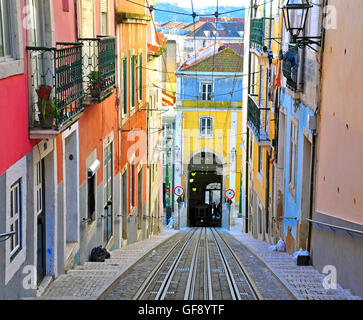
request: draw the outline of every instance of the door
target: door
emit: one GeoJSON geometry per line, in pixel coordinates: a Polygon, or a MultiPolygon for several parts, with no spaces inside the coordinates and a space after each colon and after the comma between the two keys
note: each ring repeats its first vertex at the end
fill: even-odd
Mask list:
{"type": "Polygon", "coordinates": [[[111,239],[113,235],[113,165],[112,167],[113,161],[113,147],[112,143],[105,148],[104,153],[104,247],[106,247],[111,239]]]}
{"type": "Polygon", "coordinates": [[[128,238],[127,227],[128,201],[127,202],[128,188],[127,190],[128,184],[127,175],[127,171],[125,171],[122,176],[122,238],[123,240],[127,240],[128,238]]]}
{"type": "Polygon", "coordinates": [[[142,209],[143,187],[143,170],[142,167],[140,171],[138,174],[138,199],[137,197],[138,205],[137,209],[138,211],[138,228],[139,230],[142,229],[143,215],[142,209]]]}
{"type": "Polygon", "coordinates": [[[40,160],[35,166],[35,187],[34,191],[35,193],[35,203],[37,222],[37,284],[39,285],[43,279],[46,274],[46,269],[45,254],[46,250],[45,235],[45,212],[44,208],[45,200],[44,170],[44,160],[40,160]]]}

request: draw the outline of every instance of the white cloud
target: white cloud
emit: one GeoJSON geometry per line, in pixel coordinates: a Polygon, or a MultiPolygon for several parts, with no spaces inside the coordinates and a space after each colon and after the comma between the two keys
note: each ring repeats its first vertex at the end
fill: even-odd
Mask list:
{"type": "MultiPolygon", "coordinates": [[[[218,0],[218,5],[221,6],[245,7],[249,5],[250,0],[218,0]]],[[[194,8],[215,8],[217,4],[217,0],[193,0],[193,4],[194,8]]],[[[191,8],[191,0],[156,0],[156,3],[164,2],[179,6],[180,7],[187,8],[191,8]]]]}

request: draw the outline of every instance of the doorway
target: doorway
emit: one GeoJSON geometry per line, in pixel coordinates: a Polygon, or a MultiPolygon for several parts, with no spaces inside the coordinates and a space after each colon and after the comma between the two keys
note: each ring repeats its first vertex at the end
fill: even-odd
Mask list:
{"type": "Polygon", "coordinates": [[[113,143],[111,143],[104,149],[104,210],[104,247],[107,247],[113,235],[113,164],[113,143]]]}
{"type": "Polygon", "coordinates": [[[188,185],[188,220],[188,225],[191,227],[197,226],[198,227],[204,226],[209,227],[222,227],[222,205],[223,177],[222,170],[223,166],[219,163],[216,155],[210,152],[201,152],[192,158],[189,166],[188,179],[187,183],[188,185]]]}
{"type": "Polygon", "coordinates": [[[35,190],[34,188],[35,196],[35,205],[37,221],[37,284],[39,285],[45,277],[46,273],[46,228],[45,205],[45,190],[44,167],[44,158],[35,164],[35,190]]]}

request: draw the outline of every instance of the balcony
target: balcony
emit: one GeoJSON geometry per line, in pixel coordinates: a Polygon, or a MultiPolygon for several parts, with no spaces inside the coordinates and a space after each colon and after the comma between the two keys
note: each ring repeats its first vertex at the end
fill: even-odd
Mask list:
{"type": "Polygon", "coordinates": [[[271,144],[268,138],[268,135],[264,128],[262,119],[263,115],[263,111],[268,109],[266,109],[260,108],[252,96],[249,95],[248,100],[248,111],[247,122],[249,127],[250,127],[254,134],[259,145],[262,146],[270,146],[271,144]]]}
{"type": "Polygon", "coordinates": [[[27,47],[28,59],[29,89],[29,103],[30,105],[29,112],[30,139],[52,138],[78,120],[83,111],[82,59],[82,43],[57,43],[56,47],[27,47]]]}
{"type": "Polygon", "coordinates": [[[82,55],[83,80],[84,100],[85,105],[97,104],[103,101],[114,92],[116,85],[116,63],[115,59],[116,55],[116,41],[115,37],[96,37],[98,38],[80,39],[78,40],[83,44],[82,55]]]}
{"type": "Polygon", "coordinates": [[[250,47],[254,49],[262,50],[262,48],[265,44],[265,24],[266,18],[254,18],[252,19],[251,20],[251,26],[250,43],[250,47]]]}

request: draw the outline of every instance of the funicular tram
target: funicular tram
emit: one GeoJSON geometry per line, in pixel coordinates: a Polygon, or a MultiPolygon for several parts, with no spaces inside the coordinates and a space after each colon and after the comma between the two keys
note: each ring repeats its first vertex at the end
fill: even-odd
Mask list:
{"type": "Polygon", "coordinates": [[[221,192],[219,183],[215,183],[207,186],[204,190],[204,203],[199,204],[194,206],[190,208],[190,225],[198,227],[221,227],[222,221],[222,213],[220,199],[221,199],[220,194],[221,192]]]}

